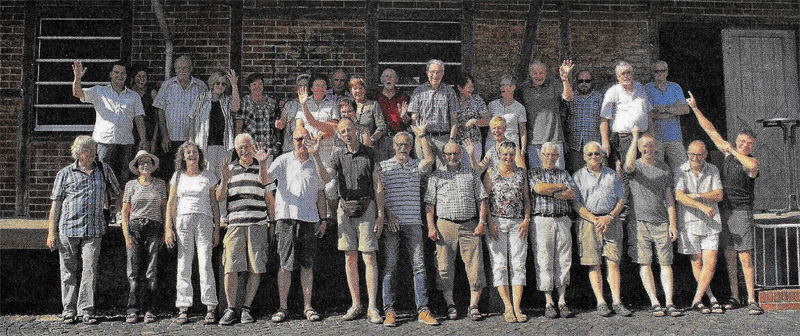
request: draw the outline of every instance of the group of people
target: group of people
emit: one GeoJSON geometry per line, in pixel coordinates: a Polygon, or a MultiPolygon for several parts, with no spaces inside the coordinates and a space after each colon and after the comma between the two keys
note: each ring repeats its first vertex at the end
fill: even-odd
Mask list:
{"type": "Polygon", "coordinates": [[[213,72],[206,83],[192,77],[192,61],[183,55],[175,60],[176,76],[164,82],[158,91],[147,86],[147,70],[135,68],[133,83],[126,87],[127,67],[116,63],[109,74],[111,84],[82,89],[81,80],[87,69],[78,61],[73,62],[73,95],[96,108],[94,135],[77,137],[72,146],[73,163],[59,171],[53,187],[47,246],[60,252],[64,323],[95,323],[93,294],[100,242],[109,219],[120,221],[127,251],[127,274],[130,286],[126,322],[155,321],[158,256],[162,243],[178,249],[176,323],[188,323],[192,297],[192,262],[197,256],[205,323],[252,323],[251,306],[268,261],[271,226],[277,243],[279,307],[271,317],[272,322],[286,321],[292,273],[299,265],[304,307],[302,316],[312,322],[322,318],[312,305],[313,269],[320,239],[331,229],[336,231],[352,302],[343,319],[352,320],[365,314],[371,323],[397,326],[395,287],[400,244],[405,245],[411,265],[418,322],[439,325],[429,308],[424,246],[425,236],[436,244],[436,284],[447,304],[446,319],[460,317],[453,295],[456,255],[461,254],[471,294],[466,316],[473,320],[483,319],[478,302],[487,283],[484,267],[484,242],[490,258],[493,283],[503,301],[505,322],[525,322],[528,318],[521,309],[529,245],[534,257],[536,286],[545,296],[545,317],[572,317],[566,298],[572,264],[572,225],[576,225],[580,265],[587,265],[600,316],[632,316],[620,297],[620,265],[625,247],[632,262],[640,266],[640,276],[654,316],[679,316],[684,313],[673,304],[672,265],[674,241],[678,252],[689,256],[697,286],[691,308],[701,313],[720,313],[740,306],[737,255],[745,273],[749,314],[764,313],[755,300],[752,258],[753,188],[759,164],[751,154],[756,140],[750,132],[739,133],[735,145],[727,143],[698,108],[694,97],[684,98],[680,85],[667,81],[667,63],[653,63],[653,82],[643,86],[633,79],[633,66],[621,60],[614,68],[618,82],[602,94],[594,90],[590,71],[578,71],[573,92],[571,60],[563,61],[554,80],[543,62],[531,62],[528,78],[519,84],[511,74],[500,77],[500,98],[487,104],[474,92],[477,82],[470,75],[460,75],[455,88],[442,82],[446,65],[437,59],[426,63],[427,81],[408,95],[397,89],[398,75],[390,68],[381,73],[381,88],[367,94],[365,79],[335,70],[330,90],[326,76],[301,74],[296,77],[296,98],[279,107],[278,101],[264,92],[265,77],[257,72],[246,77],[249,93],[240,97],[236,72],[213,72]],[[678,117],[692,111],[725,159],[721,170],[706,161],[708,150],[698,139],[684,149],[678,117]],[[224,290],[228,302],[220,318],[211,254],[219,243],[221,222],[228,226],[223,242],[224,290]],[[724,248],[732,294],[723,306],[710,289],[719,247],[724,248]],[[358,264],[359,251],[364,264],[368,301],[365,309],[361,301],[358,264]],[[656,293],[652,262],[658,261],[665,301],[662,307],[656,293]],[[602,266],[605,261],[612,301],[610,307],[604,298],[602,266]],[[243,304],[237,303],[239,276],[248,275],[243,304]],[[385,258],[383,276],[379,278],[377,252],[381,247],[385,258]],[[109,215],[111,198],[116,200],[118,215],[109,215]],[[382,310],[378,306],[379,281],[382,285],[382,310]],[[79,258],[84,263],[77,291],[79,258]],[[488,135],[484,142],[480,127],[488,127],[488,135]]]}

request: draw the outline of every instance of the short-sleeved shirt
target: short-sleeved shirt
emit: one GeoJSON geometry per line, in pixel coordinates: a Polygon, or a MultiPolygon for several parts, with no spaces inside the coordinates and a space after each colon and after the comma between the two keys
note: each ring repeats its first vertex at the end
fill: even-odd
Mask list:
{"type": "Polygon", "coordinates": [[[139,95],[135,91],[125,88],[119,94],[114,90],[111,85],[105,85],[82,89],[85,96],[81,101],[91,103],[94,107],[96,113],[95,118],[95,122],[92,137],[97,143],[110,144],[134,144],[133,128],[134,126],[134,117],[139,116],[144,116],[144,109],[139,95]]]}
{"type": "Polygon", "coordinates": [[[529,177],[529,181],[532,205],[532,214],[537,215],[551,216],[556,215],[567,215],[571,208],[571,201],[567,200],[562,200],[550,195],[543,195],[535,192],[534,188],[536,184],[540,183],[553,184],[564,184],[578,195],[578,189],[568,172],[564,170],[556,168],[550,169],[546,169],[543,167],[536,167],[530,170],[529,177]]]}
{"type": "Polygon", "coordinates": [[[161,207],[162,201],[166,200],[168,196],[168,192],[164,181],[158,178],[153,178],[148,185],[143,185],[136,179],[129,181],[125,186],[123,198],[123,203],[129,203],[131,211],[130,216],[130,220],[139,219],[148,219],[156,222],[163,223],[164,219],[164,214],[161,207]]]}
{"type": "Polygon", "coordinates": [[[435,206],[437,217],[452,221],[464,221],[472,219],[478,215],[477,202],[489,198],[481,179],[472,168],[467,166],[461,165],[458,170],[452,171],[446,168],[437,170],[430,176],[424,202],[435,206]]]}
{"type": "Polygon", "coordinates": [[[496,144],[491,147],[492,148],[487,149],[483,159],[481,160],[480,164],[488,168],[493,168],[497,166],[501,163],[496,144]]]}
{"type": "Polygon", "coordinates": [[[540,145],[546,142],[563,143],[564,139],[563,130],[561,123],[560,105],[562,100],[563,84],[559,81],[553,81],[548,77],[541,86],[536,85],[529,77],[520,86],[522,102],[526,109],[528,126],[528,138],[529,144],[533,144],[540,145]]]}
{"type": "Polygon", "coordinates": [[[154,107],[164,110],[168,133],[171,141],[187,141],[189,125],[189,117],[191,113],[191,108],[194,102],[200,95],[208,90],[207,85],[197,78],[192,77],[189,86],[186,90],[183,89],[177,77],[173,77],[163,83],[153,103],[154,107]]]}
{"type": "Polygon", "coordinates": [[[506,128],[505,135],[506,139],[515,143],[518,147],[522,145],[520,142],[521,135],[520,130],[520,123],[527,123],[527,116],[525,108],[522,104],[515,100],[508,106],[504,106],[501,99],[497,99],[489,103],[488,110],[491,113],[492,117],[496,116],[500,116],[504,118],[506,122],[506,128]]]}
{"type": "Polygon", "coordinates": [[[316,222],[320,220],[317,206],[318,192],[324,189],[325,185],[319,177],[316,171],[316,166],[313,159],[309,156],[303,163],[296,157],[294,152],[287,152],[277,157],[268,169],[269,175],[277,181],[277,190],[275,200],[275,214],[276,220],[289,219],[307,222],[316,222]]]}
{"type": "Polygon", "coordinates": [[[525,172],[522,168],[514,167],[513,175],[510,177],[503,176],[498,169],[494,168],[490,170],[491,174],[490,176],[492,189],[489,198],[489,203],[491,215],[495,217],[520,219],[524,217],[525,204],[524,203],[524,188],[526,188],[524,176],[525,172]]]}
{"type": "Polygon", "coordinates": [[[256,225],[265,225],[268,220],[268,216],[267,207],[265,199],[266,186],[261,183],[260,175],[260,164],[255,160],[247,167],[242,166],[238,159],[236,162],[229,164],[229,168],[232,172],[232,176],[228,182],[227,191],[227,223],[229,227],[256,225]]]}
{"type": "Polygon", "coordinates": [[[410,98],[408,94],[402,91],[397,91],[392,98],[389,98],[384,95],[381,90],[374,90],[369,98],[377,100],[384,114],[384,119],[387,129],[395,133],[402,131],[406,128],[397,105],[402,105],[403,102],[408,102],[410,98]]]}
{"type": "MultiPolygon", "coordinates": [[[[713,165],[709,163],[705,163],[698,177],[691,168],[690,163],[687,161],[678,167],[674,172],[675,190],[681,190],[688,194],[701,193],[705,193],[717,190],[722,190],[722,183],[720,177],[719,170],[713,165]]],[[[700,210],[692,207],[685,206],[679,202],[677,202],[679,222],[684,230],[693,235],[706,235],[719,233],[721,230],[721,220],[717,203],[718,202],[701,200],[700,202],[707,206],[711,206],[715,211],[713,218],[708,218],[708,216],[700,210]]]]}
{"type": "Polygon", "coordinates": [[[175,187],[177,182],[177,216],[193,214],[202,214],[213,218],[210,189],[218,184],[216,174],[210,170],[205,170],[195,176],[190,176],[183,172],[176,172],[172,177],[170,181],[170,186],[175,187]],[[178,181],[178,174],[181,174],[178,181]]]}
{"type": "Polygon", "coordinates": [[[393,158],[380,162],[377,168],[377,172],[383,184],[386,207],[395,215],[400,219],[399,225],[422,225],[420,192],[422,176],[428,171],[423,170],[422,161],[417,159],[410,159],[405,164],[401,164],[395,156],[393,158]]]}
{"type": "Polygon", "coordinates": [[[645,132],[648,127],[648,114],[652,108],[651,104],[643,87],[640,82],[633,82],[633,93],[629,93],[620,83],[616,84],[606,91],[603,101],[600,114],[601,118],[610,120],[610,130],[614,133],[631,133],[632,126],[638,126],[640,131],[645,132]]]}
{"type": "Polygon", "coordinates": [[[614,170],[607,167],[602,167],[599,175],[596,175],[585,166],[574,173],[573,179],[579,190],[579,199],[582,205],[588,209],[592,214],[607,214],[613,211],[620,199],[622,199],[624,194],[619,178],[614,170]]]}
{"type": "Polygon", "coordinates": [[[459,129],[455,141],[459,143],[463,140],[468,138],[471,139],[474,144],[479,145],[481,144],[481,134],[476,124],[470,128],[464,127],[464,124],[471,119],[479,119],[488,114],[489,113],[485,101],[477,94],[471,95],[467,104],[462,110],[460,103],[457,118],[459,125],[459,129]]]}
{"type": "Polygon", "coordinates": [[[255,102],[250,95],[246,95],[241,100],[241,108],[234,118],[243,120],[244,125],[243,131],[250,134],[255,142],[260,143],[267,149],[271,149],[277,154],[281,148],[281,140],[278,136],[278,132],[274,127],[275,120],[280,118],[276,100],[272,97],[268,95],[264,95],[264,102],[260,103],[255,102]]]}
{"type": "Polygon", "coordinates": [[[96,167],[87,175],[81,171],[77,161],[59,170],[57,174],[51,196],[51,200],[61,202],[61,208],[59,222],[59,232],[69,237],[99,237],[105,233],[106,226],[103,214],[105,192],[106,188],[111,195],[119,195],[120,187],[114,174],[108,164],[103,164],[103,173],[96,167]],[[102,179],[105,174],[105,183],[102,179]]]}
{"type": "Polygon", "coordinates": [[[411,114],[418,114],[420,122],[427,123],[426,131],[439,133],[444,132],[450,132],[450,111],[458,111],[458,99],[454,90],[451,86],[441,83],[435,90],[428,81],[415,89],[412,95],[407,111],[411,114]]]}
{"type": "Polygon", "coordinates": [[[382,133],[386,133],[386,124],[384,120],[384,114],[379,104],[375,101],[369,100],[365,100],[363,103],[357,104],[356,113],[354,120],[357,124],[367,127],[370,135],[376,131],[381,131],[382,133]]]}
{"type": "Polygon", "coordinates": [[[721,175],[724,193],[723,196],[723,208],[735,210],[752,210],[754,202],[754,186],[755,178],[751,178],[740,161],[732,155],[728,155],[724,160],[721,175]]]}
{"type": "MultiPolygon", "coordinates": [[[[646,84],[645,87],[649,100],[652,105],[671,106],[677,103],[686,103],[681,87],[676,83],[667,81],[666,91],[659,90],[653,82],[646,84]]],[[[682,134],[680,125],[679,116],[673,116],[663,119],[654,119],[654,128],[651,132],[655,139],[665,141],[682,141],[682,134]]]]}
{"type": "Polygon", "coordinates": [[[636,220],[652,223],[661,223],[669,221],[667,210],[666,189],[673,187],[673,181],[671,169],[663,162],[658,160],[651,166],[644,164],[641,159],[637,159],[634,163],[634,171],[628,174],[630,180],[631,202],[631,207],[636,220]]]}
{"type": "Polygon", "coordinates": [[[346,98],[349,99],[354,100],[354,97],[349,91],[345,90],[340,94],[335,94],[332,88],[326,91],[326,98],[336,102],[337,106],[339,105],[337,104],[346,98]]]}
{"type": "Polygon", "coordinates": [[[573,101],[569,103],[570,109],[568,126],[567,141],[568,145],[571,149],[582,152],[584,144],[594,141],[600,142],[601,138],[600,133],[600,111],[603,99],[602,95],[596,91],[592,91],[588,96],[584,96],[577,94],[574,96],[573,101]]]}
{"type": "MultiPolygon", "coordinates": [[[[325,96],[320,102],[316,102],[313,97],[309,97],[306,101],[310,112],[315,119],[320,122],[325,122],[333,120],[339,120],[340,117],[338,104],[333,100],[325,96]]],[[[306,118],[301,105],[294,118],[303,120],[304,126],[311,136],[320,136],[321,131],[311,125],[306,118]]],[[[332,148],[335,135],[326,137],[320,144],[321,154],[325,158],[327,153],[323,153],[324,149],[332,148]]]]}
{"type": "Polygon", "coordinates": [[[347,148],[335,148],[328,166],[336,172],[339,185],[339,193],[340,197],[346,200],[357,200],[363,198],[369,198],[374,199],[374,190],[372,173],[374,169],[373,157],[374,153],[373,149],[364,145],[359,145],[355,153],[348,151],[347,148]]]}

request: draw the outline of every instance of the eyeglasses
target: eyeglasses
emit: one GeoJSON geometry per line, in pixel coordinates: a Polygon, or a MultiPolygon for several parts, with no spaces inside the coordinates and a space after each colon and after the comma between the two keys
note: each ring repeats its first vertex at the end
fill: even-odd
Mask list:
{"type": "Polygon", "coordinates": [[[603,153],[601,152],[590,152],[585,154],[588,157],[602,157],[603,153]]]}
{"type": "Polygon", "coordinates": [[[395,146],[396,145],[399,147],[411,147],[411,142],[395,142],[395,146]]]}
{"type": "Polygon", "coordinates": [[[213,83],[213,85],[225,86],[229,85],[225,82],[217,82],[213,83]]]}
{"type": "Polygon", "coordinates": [[[686,154],[690,157],[700,157],[704,154],[700,153],[688,153],[686,154]]]}
{"type": "Polygon", "coordinates": [[[446,156],[454,156],[460,154],[460,152],[444,152],[443,155],[446,156]]]}
{"type": "Polygon", "coordinates": [[[301,142],[305,140],[305,138],[303,137],[299,137],[297,138],[292,138],[294,142],[301,142]]]}
{"type": "Polygon", "coordinates": [[[431,70],[433,71],[428,71],[429,74],[435,75],[439,75],[444,73],[444,70],[431,70]]]}
{"type": "Polygon", "coordinates": [[[577,80],[577,83],[590,83],[593,81],[590,79],[581,79],[577,80]]]}

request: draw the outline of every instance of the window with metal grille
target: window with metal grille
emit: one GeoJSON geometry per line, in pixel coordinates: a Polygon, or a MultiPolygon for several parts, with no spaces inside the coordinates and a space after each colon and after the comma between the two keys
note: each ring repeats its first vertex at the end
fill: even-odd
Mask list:
{"type": "Polygon", "coordinates": [[[122,18],[93,17],[49,17],[43,14],[38,21],[35,55],[35,94],[34,103],[36,131],[92,131],[96,113],[91,105],[82,103],[72,95],[72,83],[74,76],[71,66],[74,60],[81,60],[88,70],[82,80],[82,87],[90,87],[96,85],[105,85],[109,83],[109,73],[114,63],[124,59],[122,44],[123,29],[122,18]]]}
{"type": "Polygon", "coordinates": [[[439,59],[447,65],[443,82],[454,85],[458,71],[451,71],[461,67],[462,55],[461,22],[445,21],[384,20],[380,20],[378,24],[378,58],[380,71],[386,68],[392,68],[397,72],[399,79],[398,86],[405,90],[409,91],[418,85],[427,81],[425,70],[427,62],[431,59],[439,59]]]}

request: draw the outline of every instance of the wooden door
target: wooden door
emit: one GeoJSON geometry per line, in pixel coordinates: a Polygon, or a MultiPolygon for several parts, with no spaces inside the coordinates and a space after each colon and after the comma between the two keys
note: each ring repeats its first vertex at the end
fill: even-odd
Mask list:
{"type": "Polygon", "coordinates": [[[760,119],[781,117],[798,118],[797,52],[794,31],[780,30],[758,30],[726,29],[722,31],[726,114],[728,139],[732,144],[741,129],[751,129],[757,136],[757,144],[754,154],[760,162],[760,176],[757,180],[755,190],[755,209],[772,209],[785,207],[789,191],[788,180],[788,169],[795,169],[795,176],[800,176],[800,169],[785,162],[785,146],[783,140],[783,134],[780,128],[765,128],[755,121],[760,119]]]}

